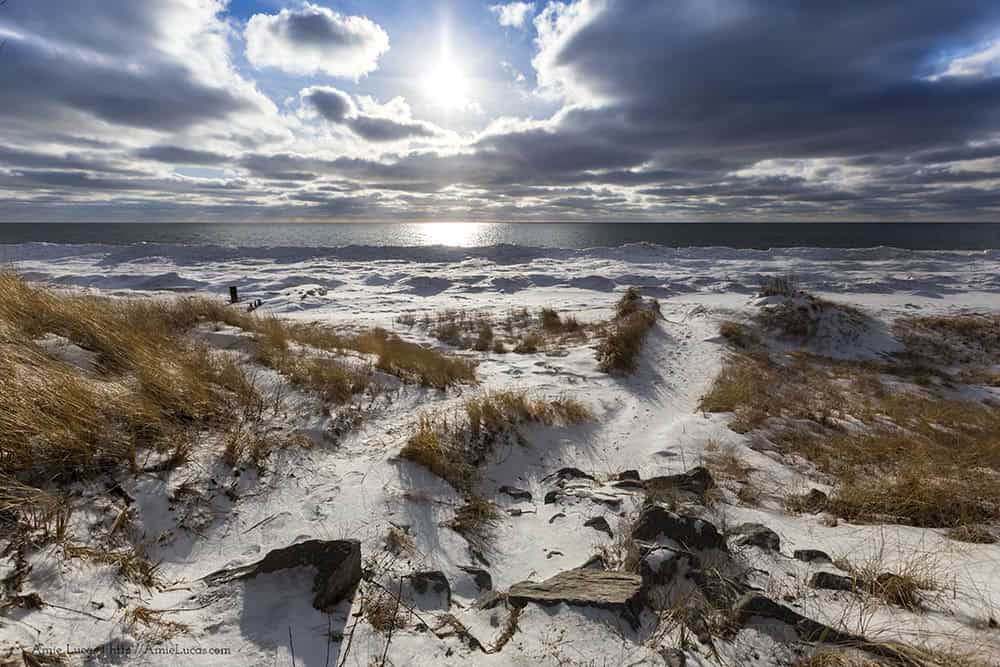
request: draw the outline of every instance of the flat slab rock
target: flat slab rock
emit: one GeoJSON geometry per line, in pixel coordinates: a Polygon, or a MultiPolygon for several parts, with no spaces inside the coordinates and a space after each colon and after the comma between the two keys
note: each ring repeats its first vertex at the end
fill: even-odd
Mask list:
{"type": "Polygon", "coordinates": [[[261,560],[245,566],[216,571],[203,578],[208,585],[219,585],[240,579],[248,579],[282,570],[306,566],[315,568],[317,572],[313,582],[314,608],[323,611],[328,611],[352,592],[362,577],[360,541],[356,540],[309,540],[271,551],[261,560]]]}
{"type": "Polygon", "coordinates": [[[611,572],[587,568],[563,571],[539,584],[528,581],[515,584],[508,591],[508,601],[515,606],[523,606],[529,602],[545,605],[567,604],[575,606],[594,607],[619,612],[635,622],[642,605],[643,585],[642,576],[619,572],[611,572]]]}

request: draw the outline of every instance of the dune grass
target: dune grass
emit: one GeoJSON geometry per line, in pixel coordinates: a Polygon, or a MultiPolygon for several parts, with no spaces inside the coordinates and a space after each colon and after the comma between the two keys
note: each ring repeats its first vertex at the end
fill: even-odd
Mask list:
{"type": "Polygon", "coordinates": [[[525,391],[500,391],[486,393],[469,399],[464,403],[459,413],[453,416],[427,414],[420,417],[411,436],[400,452],[401,457],[421,464],[461,492],[470,492],[476,479],[479,465],[496,444],[506,439],[520,439],[519,427],[526,424],[572,424],[584,422],[592,417],[588,409],[576,400],[564,397],[553,399],[534,398],[525,391]]]}
{"type": "Polygon", "coordinates": [[[599,367],[603,372],[628,374],[635,371],[638,365],[638,358],[646,334],[654,325],[659,313],[659,303],[654,299],[648,301],[642,298],[638,289],[633,287],[628,289],[616,305],[616,313],[611,322],[610,329],[597,347],[597,358],[599,367]]]}
{"type": "Polygon", "coordinates": [[[502,314],[481,310],[446,309],[432,313],[426,313],[420,318],[410,315],[395,321],[401,324],[412,322],[440,341],[454,348],[479,352],[503,353],[509,350],[519,354],[532,354],[557,350],[566,345],[586,341],[589,336],[598,334],[603,327],[603,323],[582,324],[574,315],[561,313],[547,306],[535,311],[524,307],[511,309],[502,314]]]}
{"type": "Polygon", "coordinates": [[[854,521],[888,521],[918,526],[952,528],[1000,519],[1000,409],[974,399],[966,400],[905,383],[888,392],[882,378],[893,378],[894,363],[842,362],[801,353],[772,354],[756,342],[760,333],[724,324],[725,336],[734,345],[718,377],[699,405],[705,412],[731,412],[730,429],[765,438],[787,455],[804,457],[834,482],[834,491],[822,508],[854,521]]]}

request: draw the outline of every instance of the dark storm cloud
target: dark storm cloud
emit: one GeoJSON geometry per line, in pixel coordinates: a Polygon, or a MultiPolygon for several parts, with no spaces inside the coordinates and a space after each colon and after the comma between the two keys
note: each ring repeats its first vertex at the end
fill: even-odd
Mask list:
{"type": "Polygon", "coordinates": [[[575,112],[567,123],[601,132],[626,145],[677,151],[722,152],[742,160],[860,154],[883,151],[904,151],[967,139],[997,126],[1000,80],[949,78],[931,81],[932,65],[943,52],[978,44],[995,34],[1000,18],[1000,4],[990,0],[961,0],[945,3],[929,0],[883,3],[860,0],[833,3],[748,0],[707,3],[695,0],[667,3],[649,0],[608,3],[566,40],[548,49],[548,66],[574,84],[613,102],[604,109],[575,112]]]}
{"type": "Polygon", "coordinates": [[[231,91],[199,82],[189,68],[179,63],[157,62],[140,69],[124,68],[112,63],[79,58],[74,55],[48,49],[28,40],[10,39],[5,47],[0,72],[0,89],[17,91],[15,95],[5,95],[0,108],[0,118],[13,116],[38,122],[45,119],[56,119],[68,110],[86,113],[106,122],[132,127],[170,131],[182,130],[201,122],[251,108],[247,101],[231,91]]]}
{"type": "Polygon", "coordinates": [[[34,169],[55,169],[86,170],[110,173],[133,174],[142,173],[126,166],[107,160],[103,156],[99,158],[86,157],[75,153],[57,154],[46,152],[38,152],[9,147],[0,147],[0,166],[15,167],[34,169]]]}
{"type": "Polygon", "coordinates": [[[156,145],[135,151],[135,157],[170,164],[179,164],[208,166],[225,164],[229,158],[225,155],[213,152],[166,145],[156,145]]]}
{"type": "Polygon", "coordinates": [[[348,121],[349,127],[358,135],[370,141],[380,142],[387,141],[396,141],[412,137],[431,137],[438,134],[433,127],[425,123],[398,120],[387,118],[361,115],[348,121]]]}

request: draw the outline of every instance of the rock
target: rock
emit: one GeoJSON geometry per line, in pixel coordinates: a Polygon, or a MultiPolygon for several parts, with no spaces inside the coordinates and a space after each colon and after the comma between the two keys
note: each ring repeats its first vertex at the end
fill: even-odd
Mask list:
{"type": "Polygon", "coordinates": [[[788,608],[758,593],[748,591],[733,605],[733,617],[740,626],[745,626],[755,618],[780,621],[791,627],[803,641],[820,641],[834,643],[849,643],[858,641],[858,638],[838,631],[833,628],[807,618],[788,608]]]}
{"type": "Polygon", "coordinates": [[[619,572],[611,572],[588,569],[575,569],[561,572],[539,584],[528,581],[514,584],[508,592],[508,601],[515,606],[522,607],[530,602],[548,606],[564,603],[572,606],[593,607],[609,610],[620,614],[634,626],[638,627],[638,617],[642,607],[642,578],[637,575],[619,572]]]}
{"type": "Polygon", "coordinates": [[[317,570],[312,589],[315,594],[312,606],[321,611],[330,611],[332,607],[352,593],[362,576],[360,542],[356,540],[309,540],[291,546],[270,551],[263,559],[247,566],[221,570],[208,575],[203,579],[210,585],[219,585],[238,579],[250,579],[260,575],[297,567],[311,566],[317,570]]]}
{"type": "Polygon", "coordinates": [[[853,591],[856,587],[856,583],[854,579],[833,573],[820,571],[813,574],[809,581],[809,586],[813,588],[830,590],[853,591]]]}
{"type": "Polygon", "coordinates": [[[506,485],[499,488],[499,492],[507,495],[516,500],[520,500],[531,501],[532,495],[529,491],[506,485]]]}
{"type": "Polygon", "coordinates": [[[566,517],[565,513],[560,512],[555,514],[551,517],[550,518],[548,522],[551,524],[555,522],[557,519],[561,519],[566,517]]]}
{"type": "Polygon", "coordinates": [[[662,648],[658,651],[660,656],[664,661],[665,667],[686,667],[687,663],[686,655],[683,650],[676,648],[662,648]]]}
{"type": "Polygon", "coordinates": [[[646,553],[641,559],[639,565],[639,573],[643,580],[644,600],[653,610],[664,610],[672,608],[680,601],[689,599],[698,584],[688,576],[700,568],[700,560],[691,553],[667,547],[657,547],[646,553]]]}
{"type": "Polygon", "coordinates": [[[493,586],[492,578],[489,572],[483,569],[472,566],[460,566],[460,570],[470,575],[480,591],[487,591],[492,590],[493,586]]]}
{"type": "Polygon", "coordinates": [[[629,480],[638,481],[641,479],[638,470],[626,470],[621,472],[617,476],[617,480],[622,481],[629,480]]]}
{"type": "Polygon", "coordinates": [[[741,546],[755,546],[766,551],[780,551],[780,538],[773,530],[759,523],[743,523],[734,530],[734,533],[740,536],[736,543],[741,546]]]}
{"type": "Polygon", "coordinates": [[[608,569],[607,563],[602,555],[596,554],[588,559],[584,564],[580,566],[580,569],[589,569],[603,571],[608,569]]]}
{"type": "Polygon", "coordinates": [[[545,477],[542,481],[546,481],[554,479],[558,482],[565,482],[566,480],[577,479],[585,479],[596,483],[596,479],[593,475],[588,474],[577,468],[569,467],[565,467],[552,474],[545,477]]]}
{"type": "Polygon", "coordinates": [[[826,552],[814,549],[803,549],[793,551],[793,558],[805,562],[832,562],[832,560],[826,552]]]}
{"type": "Polygon", "coordinates": [[[612,530],[607,520],[603,517],[593,517],[584,522],[584,527],[590,527],[594,529],[605,533],[610,537],[614,537],[612,530]]]}
{"type": "Polygon", "coordinates": [[[616,488],[641,490],[645,489],[645,485],[642,481],[627,479],[613,482],[612,486],[616,488]]]}
{"type": "Polygon", "coordinates": [[[451,604],[451,587],[447,578],[442,571],[426,571],[412,573],[406,577],[412,592],[410,596],[415,606],[424,609],[449,609],[451,604]]]}
{"type": "Polygon", "coordinates": [[[544,504],[551,504],[555,503],[559,495],[559,492],[554,490],[546,493],[544,500],[544,504]]]}
{"type": "Polygon", "coordinates": [[[645,488],[650,491],[670,491],[693,494],[701,497],[710,489],[715,487],[715,482],[710,472],[700,465],[686,472],[673,475],[653,477],[645,481],[645,488]]]}
{"type": "Polygon", "coordinates": [[[633,527],[632,535],[634,539],[657,543],[661,536],[690,551],[697,551],[709,549],[727,550],[724,538],[711,523],[698,518],[676,514],[658,505],[650,505],[643,508],[633,527]]]}

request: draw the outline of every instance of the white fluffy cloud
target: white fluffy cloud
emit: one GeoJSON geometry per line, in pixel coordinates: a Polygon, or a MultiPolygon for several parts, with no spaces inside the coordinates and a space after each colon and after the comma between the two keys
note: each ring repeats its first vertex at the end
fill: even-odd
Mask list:
{"type": "Polygon", "coordinates": [[[534,9],[534,4],[527,2],[512,2],[512,3],[492,5],[489,10],[497,16],[499,22],[501,26],[519,28],[525,25],[526,20],[534,9]]]}
{"type": "Polygon", "coordinates": [[[331,76],[356,79],[377,69],[379,57],[389,49],[389,37],[383,28],[366,17],[342,15],[324,7],[307,3],[300,10],[283,9],[276,15],[256,14],[249,20],[245,32],[247,58],[256,68],[273,67],[292,74],[311,75],[322,72],[331,76]]]}

